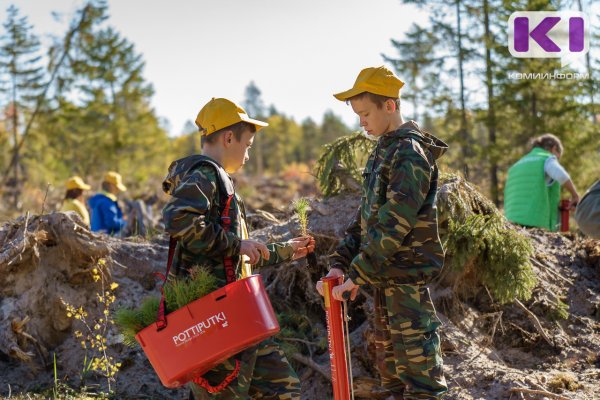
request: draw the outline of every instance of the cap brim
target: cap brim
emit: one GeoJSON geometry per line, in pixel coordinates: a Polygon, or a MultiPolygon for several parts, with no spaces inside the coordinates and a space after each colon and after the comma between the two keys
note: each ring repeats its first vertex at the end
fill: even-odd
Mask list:
{"type": "Polygon", "coordinates": [[[83,190],[90,190],[91,188],[91,186],[86,184],[82,185],[79,188],[83,190]]]}
{"type": "Polygon", "coordinates": [[[269,124],[265,122],[250,118],[244,115],[240,115],[240,117],[242,120],[242,121],[255,125],[256,129],[257,132],[264,127],[268,126],[269,124]]]}
{"type": "Polygon", "coordinates": [[[125,185],[121,184],[117,184],[116,187],[121,191],[126,191],[127,189],[125,185]]]}
{"type": "Polygon", "coordinates": [[[364,89],[356,88],[351,88],[351,89],[340,93],[334,94],[335,98],[341,101],[346,101],[350,98],[366,91],[364,89]]]}

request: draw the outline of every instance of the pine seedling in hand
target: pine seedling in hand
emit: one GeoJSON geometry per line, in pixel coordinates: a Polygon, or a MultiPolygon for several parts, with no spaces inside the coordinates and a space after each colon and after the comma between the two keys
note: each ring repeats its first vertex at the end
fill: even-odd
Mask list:
{"type": "Polygon", "coordinates": [[[300,198],[293,203],[294,210],[297,216],[298,216],[301,234],[303,236],[308,236],[308,213],[309,203],[306,198],[300,198]]]}
{"type": "MultiPolygon", "coordinates": [[[[309,203],[306,198],[301,198],[293,203],[294,210],[298,216],[301,234],[304,238],[308,236],[308,213],[309,203]]],[[[307,254],[306,258],[308,265],[311,270],[316,270],[317,266],[317,259],[314,251],[307,254]]]]}

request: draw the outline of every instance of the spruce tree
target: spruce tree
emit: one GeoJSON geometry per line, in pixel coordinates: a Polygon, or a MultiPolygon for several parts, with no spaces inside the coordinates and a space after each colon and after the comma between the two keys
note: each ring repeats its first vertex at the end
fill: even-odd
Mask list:
{"type": "Polygon", "coordinates": [[[20,209],[20,194],[24,180],[21,157],[19,146],[21,128],[25,117],[33,108],[36,101],[38,101],[43,87],[44,70],[41,65],[40,42],[32,31],[32,27],[25,16],[20,16],[19,10],[12,4],[7,10],[7,20],[3,23],[4,31],[0,44],[0,89],[7,98],[9,105],[7,114],[12,134],[12,178],[6,181],[12,190],[12,204],[15,209],[20,209]]]}
{"type": "MultiPolygon", "coordinates": [[[[242,104],[248,114],[253,118],[261,119],[265,117],[265,107],[262,99],[260,90],[252,80],[245,89],[245,98],[242,104]]],[[[250,170],[260,176],[263,174],[265,165],[264,156],[265,152],[264,147],[264,141],[261,135],[256,135],[254,139],[253,148],[253,153],[250,159],[250,170]]]]}

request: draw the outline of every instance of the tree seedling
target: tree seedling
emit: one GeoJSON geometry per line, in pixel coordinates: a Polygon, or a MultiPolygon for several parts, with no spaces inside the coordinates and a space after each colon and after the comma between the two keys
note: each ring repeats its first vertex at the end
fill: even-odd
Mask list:
{"type": "MultiPolygon", "coordinates": [[[[308,237],[308,217],[309,201],[305,198],[300,198],[293,203],[294,211],[298,217],[300,228],[301,235],[304,237],[308,237]]],[[[314,251],[306,255],[306,260],[310,269],[315,271],[317,267],[317,258],[314,251]]]]}

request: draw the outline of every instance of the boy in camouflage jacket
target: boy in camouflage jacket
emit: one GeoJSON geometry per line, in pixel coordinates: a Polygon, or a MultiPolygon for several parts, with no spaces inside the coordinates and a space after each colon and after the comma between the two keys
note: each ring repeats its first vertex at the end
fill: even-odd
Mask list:
{"type": "MultiPolygon", "coordinates": [[[[444,261],[444,252],[439,239],[435,202],[438,178],[436,160],[448,149],[445,143],[420,129],[414,121],[404,122],[400,113],[400,89],[404,83],[385,67],[363,69],[351,90],[334,95],[339,100],[349,102],[366,132],[379,138],[376,148],[370,155],[363,173],[363,195],[361,204],[342,241],[330,259],[330,276],[346,275],[349,279],[333,289],[333,297],[342,301],[344,292],[351,291],[351,301],[355,298],[359,285],[371,284],[374,288],[376,360],[383,387],[391,391],[396,399],[440,399],[447,389],[442,369],[440,339],[436,329],[442,324],[437,316],[426,284],[439,273],[444,261]]],[[[319,282],[316,289],[323,293],[319,282]]]]}
{"type": "MultiPolygon", "coordinates": [[[[232,181],[228,174],[237,171],[248,159],[248,153],[257,131],[268,124],[249,117],[243,109],[226,98],[211,99],[199,112],[196,123],[203,134],[202,141],[203,154],[191,156],[173,162],[163,185],[164,191],[172,197],[162,212],[166,230],[177,242],[174,260],[174,266],[177,274],[185,274],[189,268],[198,265],[209,268],[223,286],[226,282],[226,270],[223,257],[232,257],[236,278],[250,276],[252,269],[303,257],[310,251],[314,250],[314,239],[304,237],[296,238],[284,243],[265,244],[249,239],[244,204],[236,193],[233,198],[229,215],[231,221],[230,228],[227,233],[220,222],[225,188],[234,193],[232,181]]],[[[192,396],[196,399],[300,399],[300,384],[297,376],[279,346],[269,339],[236,355],[204,375],[210,385],[218,385],[236,368],[236,360],[239,361],[240,369],[236,379],[218,393],[212,394],[204,387],[191,382],[192,396]]]]}

